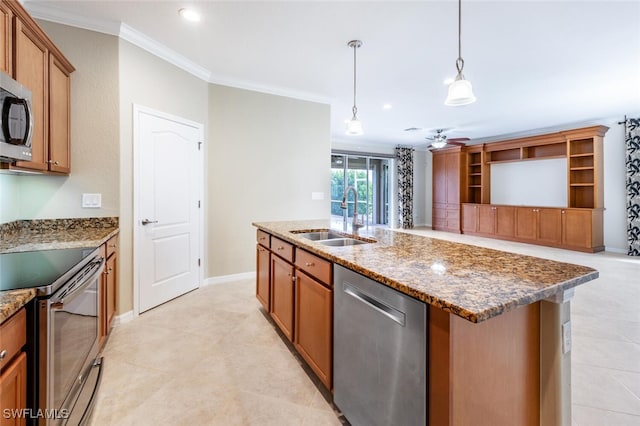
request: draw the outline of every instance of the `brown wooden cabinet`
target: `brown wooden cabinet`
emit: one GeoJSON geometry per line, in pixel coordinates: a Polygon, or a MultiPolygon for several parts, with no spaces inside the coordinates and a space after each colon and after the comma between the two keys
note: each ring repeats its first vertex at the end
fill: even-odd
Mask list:
{"type": "Polygon", "coordinates": [[[271,293],[270,314],[273,319],[287,338],[293,342],[294,322],[294,268],[292,264],[275,255],[271,255],[271,293]]]}
{"type": "Polygon", "coordinates": [[[256,279],[256,297],[269,313],[272,319],[297,350],[327,389],[331,389],[332,383],[333,317],[332,263],[263,231],[257,230],[256,279]]]}
{"type": "Polygon", "coordinates": [[[100,283],[100,308],[99,312],[100,332],[99,342],[100,346],[104,346],[105,338],[109,335],[117,309],[118,273],[118,235],[115,235],[106,242],[101,248],[102,253],[106,260],[105,267],[100,283]]]}
{"type": "Polygon", "coordinates": [[[15,1],[0,1],[0,44],[0,69],[8,73],[32,92],[32,109],[34,120],[34,126],[32,132],[32,160],[0,164],[1,168],[32,171],[55,174],[70,174],[70,75],[74,70],[72,65],[19,3],[15,1]]]}
{"type": "Polygon", "coordinates": [[[500,206],[485,204],[468,204],[466,203],[462,205],[463,224],[463,233],[476,234],[481,234],[484,236],[496,236],[506,238],[512,238],[515,234],[515,208],[512,206],[500,206]]]}
{"type": "Polygon", "coordinates": [[[555,208],[521,207],[516,207],[515,236],[522,240],[526,240],[537,241],[544,244],[551,245],[560,245],[562,240],[562,228],[561,209],[555,208]]]}
{"type": "MultiPolygon", "coordinates": [[[[27,393],[26,383],[27,379],[27,359],[26,354],[23,350],[26,344],[26,308],[22,308],[0,326],[0,408],[5,409],[24,409],[27,405],[26,401],[27,393]]],[[[0,412],[0,425],[26,425],[26,417],[13,417],[7,418],[0,412]]]]}
{"type": "Polygon", "coordinates": [[[432,229],[460,233],[461,174],[463,159],[462,153],[460,147],[456,147],[432,151],[433,159],[432,181],[433,185],[433,198],[432,229]]]}
{"type": "Polygon", "coordinates": [[[579,250],[600,251],[604,249],[604,245],[602,227],[598,225],[602,223],[603,209],[562,209],[562,245],[571,248],[579,250]]]}
{"type": "Polygon", "coordinates": [[[294,345],[301,355],[329,390],[331,389],[332,381],[332,338],[333,290],[299,269],[296,273],[295,336],[294,345]]]}
{"type": "Polygon", "coordinates": [[[462,233],[478,233],[478,228],[479,213],[478,211],[479,205],[475,204],[468,204],[466,203],[461,205],[462,223],[462,233]]]}
{"type": "Polygon", "coordinates": [[[70,73],[63,62],[50,53],[49,58],[49,122],[48,137],[49,157],[48,162],[49,170],[53,172],[66,174],[70,173],[70,77],[70,73]]]}
{"type": "Polygon", "coordinates": [[[13,14],[10,9],[4,2],[0,2],[0,71],[2,71],[9,75],[13,75],[12,58],[12,52],[13,38],[12,30],[13,14]]]}

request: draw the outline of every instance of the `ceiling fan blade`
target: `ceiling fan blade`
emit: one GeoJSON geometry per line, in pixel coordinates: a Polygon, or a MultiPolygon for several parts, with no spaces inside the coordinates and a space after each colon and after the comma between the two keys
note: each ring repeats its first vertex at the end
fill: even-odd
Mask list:
{"type": "Polygon", "coordinates": [[[470,139],[471,138],[464,137],[462,138],[450,138],[446,140],[449,142],[460,142],[469,141],[470,139]]]}

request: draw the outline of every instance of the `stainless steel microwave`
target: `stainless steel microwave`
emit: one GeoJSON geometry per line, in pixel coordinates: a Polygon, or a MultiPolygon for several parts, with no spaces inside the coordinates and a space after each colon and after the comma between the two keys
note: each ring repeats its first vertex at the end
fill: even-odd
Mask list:
{"type": "Polygon", "coordinates": [[[31,91],[13,79],[4,72],[0,72],[0,162],[26,161],[30,161],[32,157],[31,147],[31,143],[33,128],[33,116],[31,106],[31,102],[32,96],[31,91]]]}

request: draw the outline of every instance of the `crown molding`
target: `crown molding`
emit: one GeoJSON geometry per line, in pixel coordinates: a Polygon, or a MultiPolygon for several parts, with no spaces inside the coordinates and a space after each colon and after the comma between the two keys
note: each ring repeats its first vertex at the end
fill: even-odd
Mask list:
{"type": "Polygon", "coordinates": [[[120,28],[120,23],[103,19],[96,19],[88,18],[66,12],[41,2],[24,1],[23,6],[29,13],[34,18],[88,30],[110,35],[119,36],[120,28]]]}
{"type": "Polygon", "coordinates": [[[146,35],[121,22],[118,35],[121,39],[127,41],[144,50],[182,69],[203,80],[208,82],[211,72],[203,67],[146,35]]]}
{"type": "Polygon", "coordinates": [[[115,36],[132,44],[152,54],[209,83],[221,85],[302,100],[326,104],[331,104],[331,99],[316,94],[279,87],[264,85],[257,83],[228,77],[213,75],[209,70],[194,62],[143,33],[123,23],[101,19],[88,18],[63,11],[53,6],[40,2],[25,0],[22,5],[34,18],[115,36]]]}

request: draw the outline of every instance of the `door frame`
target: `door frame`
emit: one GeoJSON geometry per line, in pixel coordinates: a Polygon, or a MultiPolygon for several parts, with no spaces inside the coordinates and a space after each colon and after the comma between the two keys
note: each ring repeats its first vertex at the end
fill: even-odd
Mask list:
{"type": "Polygon", "coordinates": [[[204,135],[204,125],[200,123],[138,104],[133,104],[133,214],[132,218],[133,240],[133,259],[132,263],[133,281],[133,315],[137,318],[140,314],[140,269],[139,265],[140,255],[140,234],[142,226],[139,219],[140,166],[141,156],[141,144],[139,114],[145,114],[197,128],[199,132],[199,141],[202,147],[197,171],[197,192],[201,203],[197,217],[198,225],[198,255],[201,261],[197,276],[199,289],[202,285],[204,280],[204,209],[204,162],[206,145],[204,135]]]}

